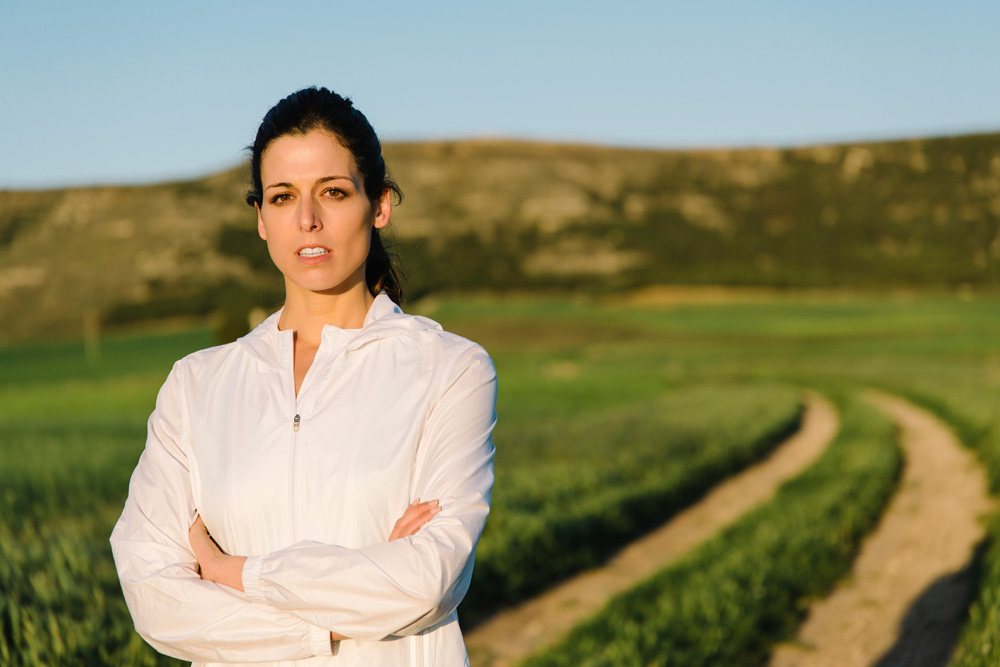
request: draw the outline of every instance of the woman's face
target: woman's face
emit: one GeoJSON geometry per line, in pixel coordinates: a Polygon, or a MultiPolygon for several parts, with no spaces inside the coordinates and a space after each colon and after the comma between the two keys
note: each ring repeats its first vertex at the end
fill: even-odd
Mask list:
{"type": "Polygon", "coordinates": [[[284,135],[274,140],[263,153],[261,164],[263,192],[262,203],[258,210],[258,230],[262,239],[266,240],[271,258],[284,276],[287,294],[296,290],[340,294],[357,289],[365,289],[364,274],[372,227],[381,228],[389,222],[390,203],[388,190],[374,205],[365,195],[363,179],[349,150],[342,146],[335,136],[323,130],[314,130],[304,135],[284,135]]]}

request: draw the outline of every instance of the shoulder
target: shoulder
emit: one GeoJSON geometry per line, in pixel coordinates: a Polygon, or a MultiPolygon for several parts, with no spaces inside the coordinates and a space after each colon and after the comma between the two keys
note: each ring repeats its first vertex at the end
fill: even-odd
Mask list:
{"type": "Polygon", "coordinates": [[[443,366],[459,373],[473,366],[481,367],[495,374],[493,360],[483,346],[458,334],[446,330],[437,322],[427,317],[411,315],[404,315],[404,317],[412,318],[418,326],[415,331],[415,339],[419,341],[420,346],[436,352],[440,359],[443,366]]]}
{"type": "Polygon", "coordinates": [[[183,357],[174,364],[174,372],[189,376],[196,376],[206,372],[211,373],[223,364],[240,354],[241,347],[236,341],[195,351],[183,357]]]}
{"type": "Polygon", "coordinates": [[[191,353],[176,361],[159,389],[156,400],[156,411],[161,419],[172,419],[171,415],[187,420],[188,407],[191,401],[197,399],[198,389],[206,383],[206,378],[210,378],[222,359],[232,354],[232,344],[208,348],[191,353]]]}
{"type": "Polygon", "coordinates": [[[445,363],[468,359],[475,359],[488,362],[492,367],[492,362],[482,346],[459,335],[445,330],[437,321],[425,316],[406,313],[383,293],[378,296],[372,306],[369,315],[371,319],[370,326],[358,339],[363,343],[375,340],[385,340],[394,338],[416,347],[445,363]]]}
{"type": "Polygon", "coordinates": [[[197,401],[203,399],[206,391],[211,392],[227,382],[231,382],[235,373],[238,378],[257,364],[244,352],[237,341],[191,352],[175,362],[160,391],[166,391],[184,397],[186,401],[197,401]]]}
{"type": "Polygon", "coordinates": [[[430,380],[432,386],[436,384],[441,392],[445,391],[460,378],[480,383],[495,382],[496,373],[492,358],[481,345],[458,334],[446,330],[436,321],[426,316],[407,314],[394,304],[391,312],[386,311],[368,336],[387,342],[391,340],[402,349],[407,349],[406,356],[414,360],[430,380]]]}
{"type": "Polygon", "coordinates": [[[493,360],[483,346],[458,334],[440,329],[427,335],[437,348],[440,362],[439,375],[440,380],[439,391],[440,395],[453,391],[463,392],[466,388],[492,386],[491,393],[496,394],[497,374],[493,360]]]}

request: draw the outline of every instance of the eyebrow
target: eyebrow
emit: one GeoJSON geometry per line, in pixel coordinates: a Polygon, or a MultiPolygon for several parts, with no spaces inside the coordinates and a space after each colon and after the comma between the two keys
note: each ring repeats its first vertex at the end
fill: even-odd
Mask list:
{"type": "MultiPolygon", "coordinates": [[[[353,179],[347,176],[337,175],[328,176],[318,179],[316,183],[318,184],[336,180],[347,180],[353,183],[353,179]]],[[[266,186],[265,191],[274,188],[294,188],[292,184],[285,182],[279,182],[266,186]]]]}

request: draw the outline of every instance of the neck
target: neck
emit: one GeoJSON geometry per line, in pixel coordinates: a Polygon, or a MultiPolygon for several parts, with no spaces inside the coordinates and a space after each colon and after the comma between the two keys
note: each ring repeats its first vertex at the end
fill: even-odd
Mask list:
{"type": "Polygon", "coordinates": [[[345,329],[354,329],[361,328],[374,299],[363,282],[355,289],[335,294],[295,290],[286,290],[286,301],[277,326],[282,330],[294,329],[298,341],[316,347],[320,343],[323,326],[330,325],[345,329]]]}

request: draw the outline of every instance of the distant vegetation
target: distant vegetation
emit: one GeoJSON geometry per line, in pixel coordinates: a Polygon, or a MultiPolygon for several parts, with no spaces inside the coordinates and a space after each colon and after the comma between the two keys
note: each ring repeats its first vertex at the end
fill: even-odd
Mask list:
{"type": "MultiPolygon", "coordinates": [[[[412,298],[448,292],[560,290],[601,294],[654,284],[880,288],[892,287],[989,288],[1000,286],[1000,133],[960,137],[777,150],[653,151],[501,141],[471,141],[388,145],[387,158],[407,196],[393,217],[398,251],[412,298]]],[[[191,181],[140,187],[108,187],[0,193],[0,341],[79,333],[83,311],[98,312],[105,325],[173,316],[228,312],[231,321],[253,304],[272,309],[281,297],[281,284],[256,233],[253,210],[243,204],[244,174],[238,169],[191,181]]]]}

